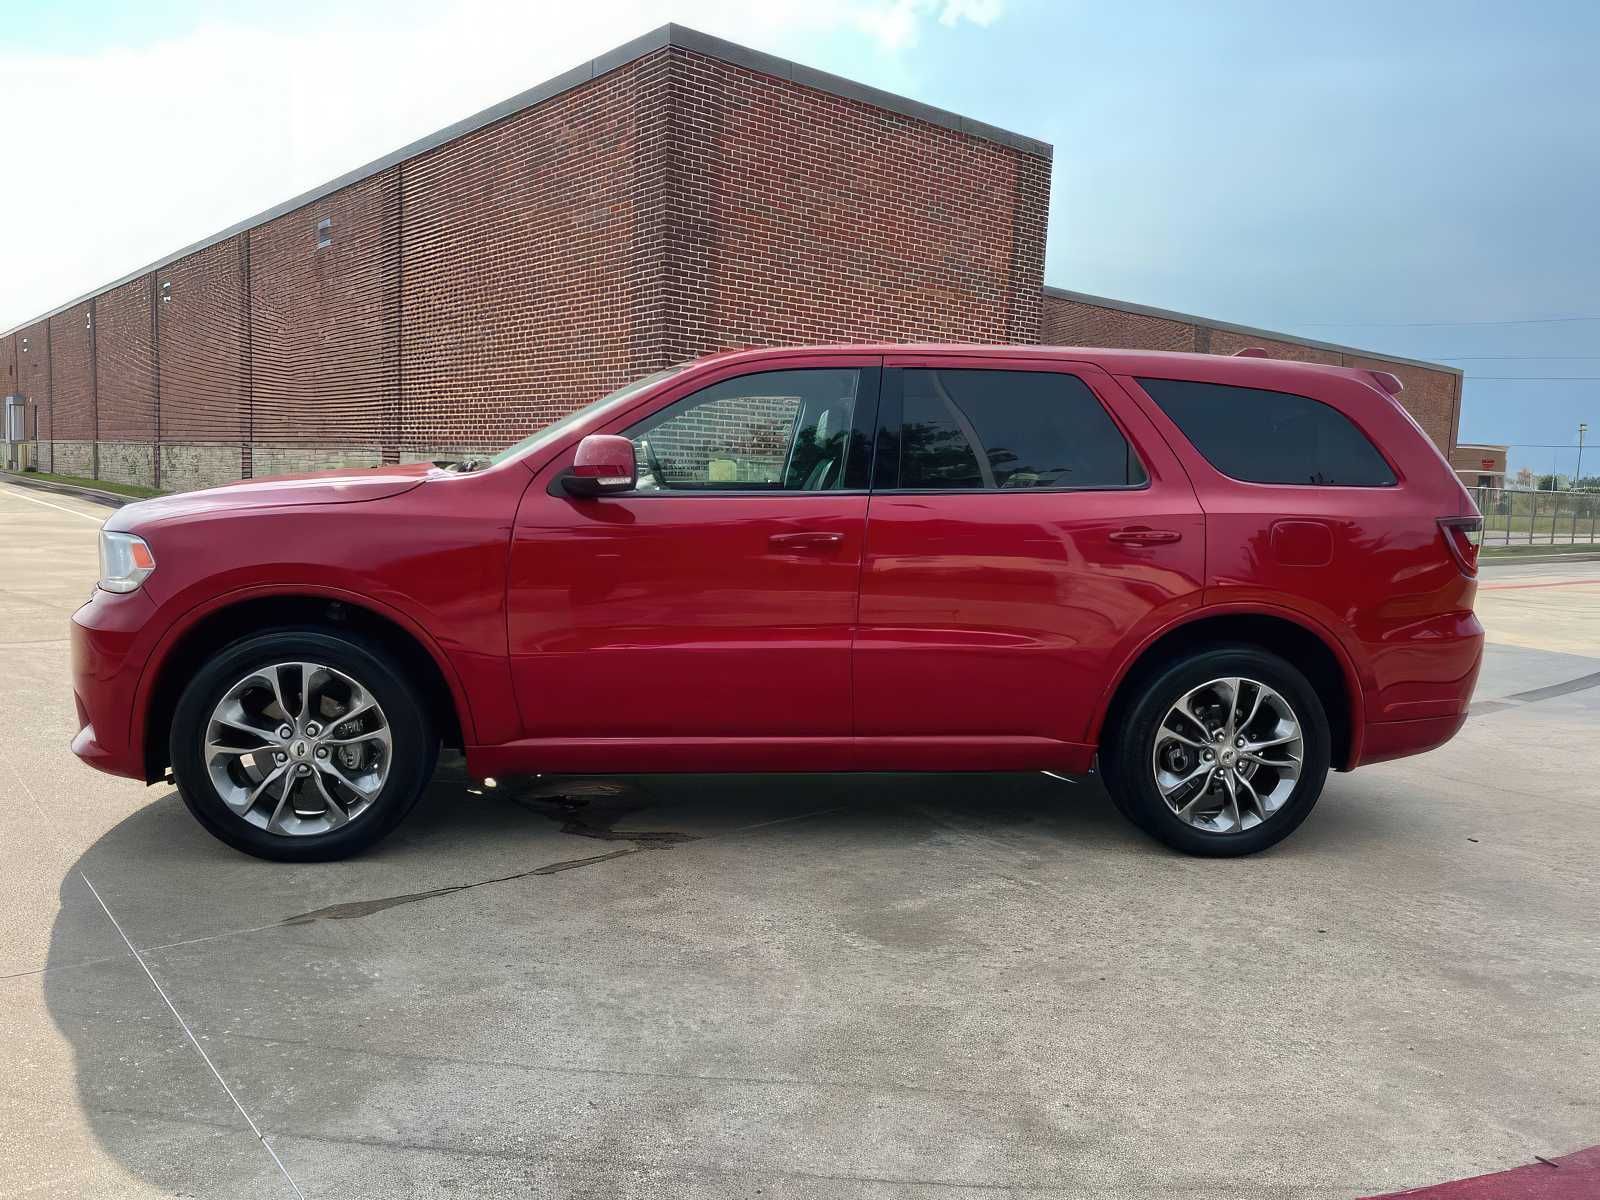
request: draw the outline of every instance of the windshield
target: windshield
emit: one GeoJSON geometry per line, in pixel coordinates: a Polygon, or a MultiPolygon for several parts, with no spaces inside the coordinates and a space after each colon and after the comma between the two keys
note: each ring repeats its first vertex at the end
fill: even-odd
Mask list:
{"type": "Polygon", "coordinates": [[[689,364],[678,364],[630,383],[582,407],[535,432],[526,438],[497,453],[487,460],[487,465],[496,465],[530,450],[534,449],[565,432],[606,407],[626,400],[683,370],[689,364]]]}

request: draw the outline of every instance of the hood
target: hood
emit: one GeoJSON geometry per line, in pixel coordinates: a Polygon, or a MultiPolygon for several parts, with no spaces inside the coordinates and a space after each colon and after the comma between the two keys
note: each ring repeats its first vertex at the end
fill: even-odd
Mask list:
{"type": "Polygon", "coordinates": [[[124,530],[172,518],[217,511],[361,502],[398,495],[418,486],[435,468],[428,462],[363,469],[342,469],[246,481],[141,501],[123,506],[106,523],[107,529],[124,530]]]}

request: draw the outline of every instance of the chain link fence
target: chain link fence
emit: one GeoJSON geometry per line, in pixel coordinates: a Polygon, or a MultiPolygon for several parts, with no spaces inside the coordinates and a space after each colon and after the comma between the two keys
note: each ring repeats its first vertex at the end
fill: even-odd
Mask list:
{"type": "Polygon", "coordinates": [[[1485,521],[1480,544],[1487,546],[1556,545],[1600,542],[1600,491],[1539,491],[1479,487],[1469,489],[1485,521]]]}

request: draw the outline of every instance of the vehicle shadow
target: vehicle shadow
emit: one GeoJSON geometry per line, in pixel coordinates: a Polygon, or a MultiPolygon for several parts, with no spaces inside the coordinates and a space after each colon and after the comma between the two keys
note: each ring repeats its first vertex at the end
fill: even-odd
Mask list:
{"type": "MultiPolygon", "coordinates": [[[[158,1188],[187,1195],[253,1195],[265,1156],[227,1138],[244,1124],[129,955],[105,936],[101,900],[269,1139],[292,1142],[312,1111],[320,1128],[361,1123],[373,1084],[312,1060],[288,1088],[248,1056],[274,1051],[229,1040],[254,1022],[294,1027],[304,1005],[316,1014],[284,1044],[317,1046],[319,1031],[355,1027],[374,1008],[402,1021],[412,1012],[449,1013],[464,959],[449,928],[470,916],[472,936],[504,948],[590,918],[595,911],[670,904],[673,878],[749,880],[764,923],[819,925],[810,936],[902,956],[932,954],[961,939],[948,922],[907,918],[931,876],[946,886],[1010,889],[1044,912],[1081,902],[1119,904],[1119,888],[1215,890],[1217,875],[1259,874],[1268,860],[1353,852],[1371,835],[1332,804],[1273,855],[1210,864],[1173,855],[1126,824],[1093,777],[1067,782],[1040,775],[939,775],[545,778],[473,789],[458,763],[447,763],[405,826],[365,857],[337,864],[273,864],[247,858],[210,839],[169,790],[104,834],[64,876],[43,986],[48,1011],[72,1048],[79,1102],[98,1140],[123,1166],[158,1188]],[[872,911],[830,927],[825,900],[830,887],[872,911]],[[531,914],[523,880],[554,875],[552,899],[531,914]],[[790,882],[768,886],[750,863],[758,855],[764,872],[779,861],[790,882]],[[389,976],[419,980],[408,990],[384,991],[389,976]],[[389,921],[409,931],[397,945],[389,921]]],[[[542,977],[505,966],[495,968],[526,1012],[502,1011],[473,1035],[492,1046],[498,1019],[533,1044],[545,1040],[542,977]]],[[[624,952],[609,984],[623,991],[646,986],[651,973],[624,952]]],[[[713,922],[695,936],[694,953],[714,960],[729,952],[713,922]]],[[[464,1000],[466,1025],[485,1025],[464,1000]]]]}

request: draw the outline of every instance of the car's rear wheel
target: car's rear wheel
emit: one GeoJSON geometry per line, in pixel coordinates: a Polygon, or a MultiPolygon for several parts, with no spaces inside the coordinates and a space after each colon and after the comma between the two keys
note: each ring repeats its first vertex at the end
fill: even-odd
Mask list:
{"type": "Polygon", "coordinates": [[[1120,808],[1147,832],[1177,849],[1196,855],[1231,856],[1253,853],[1279,842],[1306,818],[1322,792],[1330,760],[1330,728],[1320,700],[1304,676],[1287,661],[1260,648],[1213,648],[1186,656],[1142,678],[1116,729],[1110,729],[1102,764],[1107,784],[1120,808]]]}
{"type": "Polygon", "coordinates": [[[259,857],[288,861],[339,859],[362,851],[384,837],[411,810],[432,773],[439,747],[424,704],[412,693],[384,648],[353,633],[289,628],[237,641],[207,662],[180,695],[169,740],[174,775],[184,801],[203,826],[228,845],[259,857]]]}

